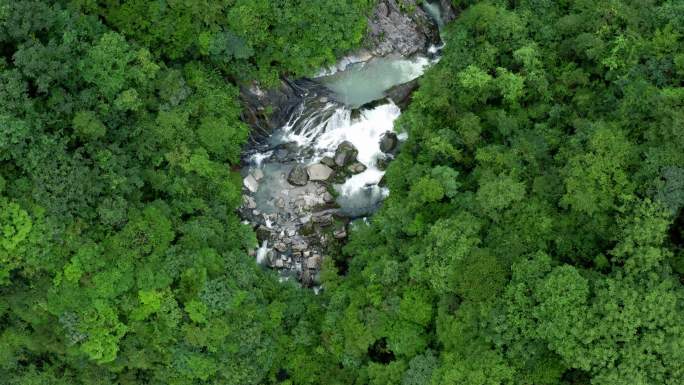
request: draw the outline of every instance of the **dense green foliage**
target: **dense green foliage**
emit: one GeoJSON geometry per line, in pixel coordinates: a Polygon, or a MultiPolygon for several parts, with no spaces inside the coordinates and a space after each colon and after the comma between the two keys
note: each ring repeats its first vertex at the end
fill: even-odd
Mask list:
{"type": "Polygon", "coordinates": [[[399,126],[409,132],[409,140],[387,173],[392,194],[372,223],[357,232],[347,250],[350,267],[346,277],[331,278],[330,302],[339,308],[328,314],[322,329],[337,336],[328,344],[341,362],[358,370],[361,383],[448,384],[684,384],[684,289],[682,285],[682,208],[684,204],[684,2],[678,1],[527,1],[479,3],[466,9],[447,31],[447,44],[442,61],[425,76],[408,112],[402,116],[399,126]],[[395,356],[389,364],[379,366],[368,353],[380,339],[395,356]]]}
{"type": "Polygon", "coordinates": [[[676,385],[684,383],[684,43],[684,1],[580,0],[454,1],[464,12],[446,29],[444,58],[425,75],[410,107],[397,124],[410,136],[386,174],[391,196],[369,224],[358,224],[342,254],[326,260],[323,295],[278,282],[274,275],[259,269],[246,252],[257,240],[234,212],[241,199],[239,177],[234,170],[249,129],[239,119],[238,82],[252,80],[271,82],[283,73],[306,74],[361,42],[372,0],[43,1],[0,0],[0,383],[13,385],[146,384],[453,384],[476,385],[515,384],[676,385]]]}
{"type": "Polygon", "coordinates": [[[241,224],[234,210],[241,202],[241,178],[231,167],[236,164],[249,129],[241,122],[237,86],[225,77],[267,80],[279,72],[304,73],[333,60],[335,54],[358,44],[366,24],[362,15],[370,4],[366,1],[299,2],[210,1],[148,2],[84,1],[64,2],[0,0],[0,342],[0,384],[258,384],[274,381],[295,339],[315,341],[305,326],[318,310],[309,310],[313,295],[278,283],[274,276],[259,269],[246,252],[257,242],[250,228],[241,224]]]}

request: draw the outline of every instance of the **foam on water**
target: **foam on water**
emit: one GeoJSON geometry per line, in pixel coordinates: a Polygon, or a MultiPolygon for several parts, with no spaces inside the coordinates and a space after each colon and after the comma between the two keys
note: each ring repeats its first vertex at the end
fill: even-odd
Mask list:
{"type": "Polygon", "coordinates": [[[377,164],[378,156],[382,154],[380,150],[380,139],[385,132],[393,130],[393,123],[399,116],[401,112],[399,108],[394,104],[390,102],[387,104],[381,105],[372,109],[360,111],[360,119],[351,121],[351,111],[347,114],[345,119],[341,119],[329,125],[324,133],[318,138],[314,144],[315,148],[324,151],[329,155],[333,153],[337,146],[344,141],[349,141],[358,149],[358,160],[370,169],[377,164]]]}
{"type": "Polygon", "coordinates": [[[269,249],[268,246],[268,241],[264,240],[261,246],[256,252],[256,262],[259,264],[264,264],[266,259],[267,254],[269,249]]]}

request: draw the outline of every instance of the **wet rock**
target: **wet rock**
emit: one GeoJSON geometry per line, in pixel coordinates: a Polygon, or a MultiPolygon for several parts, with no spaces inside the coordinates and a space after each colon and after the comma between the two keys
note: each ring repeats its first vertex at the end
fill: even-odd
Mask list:
{"type": "Polygon", "coordinates": [[[387,174],[383,175],[378,183],[378,186],[381,187],[386,187],[387,185],[386,175],[387,174]]]}
{"type": "Polygon", "coordinates": [[[343,167],[355,161],[358,154],[358,151],[351,142],[345,141],[340,144],[336,150],[334,159],[336,166],[343,167]]]}
{"type": "Polygon", "coordinates": [[[287,179],[290,184],[296,186],[305,186],[308,182],[309,178],[306,167],[300,164],[298,164],[293,167],[288,175],[287,179]]]}
{"type": "Polygon", "coordinates": [[[389,89],[385,91],[385,95],[395,103],[401,110],[405,110],[411,102],[412,96],[415,90],[417,90],[419,86],[418,79],[415,79],[408,82],[394,86],[389,89]]]}
{"type": "Polygon", "coordinates": [[[283,209],[285,206],[285,202],[284,198],[280,197],[276,199],[274,203],[277,208],[283,209]]]}
{"type": "Polygon", "coordinates": [[[274,267],[279,268],[283,268],[284,266],[284,261],[281,259],[276,259],[274,265],[274,267]]]}
{"type": "Polygon", "coordinates": [[[396,134],[392,132],[388,131],[381,137],[380,142],[380,150],[385,153],[389,153],[393,151],[396,147],[398,143],[398,138],[396,134]]]}
{"type": "Polygon", "coordinates": [[[358,174],[364,172],[367,168],[365,165],[359,162],[357,162],[352,164],[347,168],[350,173],[354,174],[358,174]]]}
{"type": "Polygon", "coordinates": [[[290,152],[286,149],[282,148],[275,150],[275,158],[280,161],[286,160],[290,154],[290,152]]]}
{"type": "Polygon", "coordinates": [[[264,176],[264,174],[262,170],[260,169],[255,169],[252,173],[256,181],[260,181],[264,176]]]}
{"type": "Polygon", "coordinates": [[[277,242],[274,246],[274,248],[278,251],[282,253],[282,252],[286,252],[288,247],[287,246],[284,242],[277,242]]]}
{"type": "Polygon", "coordinates": [[[243,195],[243,205],[249,209],[255,209],[257,205],[256,206],[256,201],[251,196],[247,195],[243,195]]]}
{"type": "Polygon", "coordinates": [[[364,110],[371,110],[383,105],[389,104],[392,102],[387,98],[383,98],[375,100],[366,103],[362,105],[358,108],[359,111],[364,110]]]}
{"type": "Polygon", "coordinates": [[[328,166],[324,164],[315,164],[308,166],[307,170],[309,178],[309,180],[316,181],[325,181],[329,179],[333,172],[333,169],[328,166]]]}
{"type": "Polygon", "coordinates": [[[306,151],[306,148],[302,148],[295,142],[289,142],[280,144],[274,148],[274,154],[273,156],[277,161],[281,162],[296,161],[302,151],[306,151]]]}
{"type": "Polygon", "coordinates": [[[329,167],[334,168],[336,165],[334,159],[328,156],[324,156],[320,161],[320,163],[329,167]]]}
{"type": "Polygon", "coordinates": [[[389,165],[390,161],[390,159],[389,158],[381,157],[377,160],[377,164],[376,165],[379,170],[384,171],[386,170],[389,165]]]}
{"type": "Polygon", "coordinates": [[[357,108],[353,109],[352,110],[350,116],[352,122],[356,122],[360,120],[361,116],[360,110],[357,108]]]}
{"type": "Polygon", "coordinates": [[[243,179],[243,184],[250,192],[255,193],[258,189],[258,182],[254,177],[252,174],[249,175],[243,179]]]}
{"type": "Polygon", "coordinates": [[[272,231],[268,228],[267,227],[262,225],[257,228],[256,233],[257,238],[260,243],[264,241],[264,240],[268,240],[270,239],[272,235],[272,231]]]}

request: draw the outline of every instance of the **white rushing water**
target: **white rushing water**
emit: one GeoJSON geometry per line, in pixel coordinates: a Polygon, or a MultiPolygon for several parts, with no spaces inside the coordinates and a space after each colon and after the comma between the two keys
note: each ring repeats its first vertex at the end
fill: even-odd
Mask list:
{"type": "MultiPolygon", "coordinates": [[[[287,124],[275,132],[271,139],[272,148],[252,155],[250,159],[253,168],[259,168],[265,175],[255,196],[260,211],[273,212],[278,210],[273,204],[273,197],[285,193],[289,186],[285,177],[292,165],[269,161],[278,145],[293,143],[300,149],[306,149],[296,158],[297,162],[308,164],[318,163],[323,156],[333,156],[338,146],[345,141],[351,142],[358,151],[357,160],[366,166],[366,170],[347,179],[343,184],[334,186],[339,194],[337,201],[342,211],[352,216],[366,215],[372,212],[390,191],[377,185],[385,173],[377,167],[380,160],[389,156],[380,150],[380,140],[385,133],[394,131],[394,123],[401,113],[399,107],[389,100],[381,101],[379,105],[362,106],[366,103],[384,98],[386,90],[396,85],[410,81],[420,76],[436,60],[423,57],[408,59],[397,57],[376,58],[362,62],[354,62],[358,57],[351,57],[337,66],[344,69],[336,72],[332,70],[316,80],[332,91],[333,101],[323,96],[312,95],[310,100],[305,100],[291,116],[287,124]],[[311,106],[315,106],[313,113],[311,106]]],[[[405,134],[399,139],[406,139],[405,134]]]]}
{"type": "Polygon", "coordinates": [[[256,262],[259,264],[263,264],[265,263],[267,254],[269,249],[268,246],[268,241],[264,240],[262,243],[261,247],[258,248],[256,252],[256,262]]]}

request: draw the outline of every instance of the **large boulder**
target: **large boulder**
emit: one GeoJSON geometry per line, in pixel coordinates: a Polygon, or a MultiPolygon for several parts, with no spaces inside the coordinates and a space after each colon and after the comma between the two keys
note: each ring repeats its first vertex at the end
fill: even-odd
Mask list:
{"type": "Polygon", "coordinates": [[[397,85],[392,87],[385,92],[386,97],[393,101],[401,110],[405,110],[407,108],[411,101],[413,93],[419,86],[418,79],[415,79],[408,82],[397,85]]]}
{"type": "Polygon", "coordinates": [[[258,189],[258,182],[254,176],[250,174],[251,175],[249,175],[243,179],[243,184],[250,192],[255,193],[258,189]]]}
{"type": "Polygon", "coordinates": [[[318,163],[308,166],[307,170],[308,174],[310,180],[315,181],[325,181],[329,179],[333,172],[333,169],[326,165],[318,163]]]}
{"type": "Polygon", "coordinates": [[[396,134],[392,132],[388,131],[384,133],[380,140],[380,150],[385,153],[389,153],[395,150],[398,144],[398,138],[396,134]]]}
{"type": "Polygon", "coordinates": [[[380,0],[368,22],[368,33],[366,37],[366,44],[374,56],[384,56],[397,53],[407,57],[422,51],[428,46],[439,41],[439,33],[435,24],[427,13],[418,5],[416,0],[380,0]]]}
{"type": "Polygon", "coordinates": [[[358,154],[358,151],[352,143],[348,141],[345,141],[340,144],[336,150],[334,158],[335,164],[340,167],[343,167],[356,161],[356,158],[358,154]]]}
{"type": "Polygon", "coordinates": [[[364,172],[367,168],[365,165],[359,162],[355,162],[348,166],[347,170],[352,174],[358,174],[364,172]]]}
{"type": "Polygon", "coordinates": [[[296,164],[291,170],[288,175],[287,179],[290,184],[296,186],[305,186],[308,182],[309,178],[306,167],[301,164],[296,164]]]}

